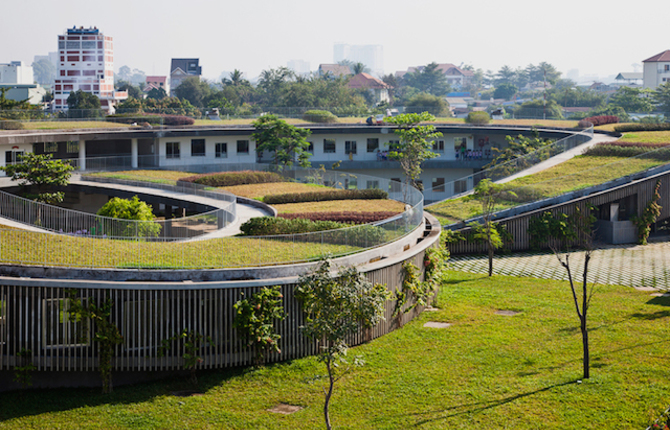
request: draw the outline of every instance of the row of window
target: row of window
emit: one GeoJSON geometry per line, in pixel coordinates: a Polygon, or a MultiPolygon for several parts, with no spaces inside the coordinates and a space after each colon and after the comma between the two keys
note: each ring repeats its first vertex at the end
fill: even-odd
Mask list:
{"type": "MultiPolygon", "coordinates": [[[[194,157],[202,156],[202,157],[206,156],[206,150],[205,139],[191,139],[191,156],[194,157]]],[[[180,158],[181,150],[180,142],[166,142],[166,158],[170,158],[175,159],[180,158]]],[[[227,158],[228,150],[228,143],[215,143],[215,158],[227,158]]],[[[236,143],[236,151],[238,155],[249,155],[249,140],[238,140],[236,143]]]]}

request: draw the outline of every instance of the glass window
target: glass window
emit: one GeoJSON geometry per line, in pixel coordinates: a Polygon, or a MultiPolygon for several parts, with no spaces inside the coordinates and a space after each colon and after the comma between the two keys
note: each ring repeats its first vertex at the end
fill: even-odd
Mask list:
{"type": "Polygon", "coordinates": [[[191,142],[191,156],[203,156],[203,158],[206,154],[205,143],[205,139],[192,139],[191,142]]]}
{"type": "Polygon", "coordinates": [[[309,145],[306,150],[308,152],[313,153],[314,151],[314,144],[313,142],[309,142],[308,141],[309,145]]]}
{"type": "Polygon", "coordinates": [[[166,158],[180,158],[180,143],[178,142],[167,142],[166,145],[166,158]]]}
{"type": "Polygon", "coordinates": [[[335,153],[336,151],[336,147],[335,140],[333,139],[324,139],[324,153],[335,153]]]}
{"type": "Polygon", "coordinates": [[[79,153],[79,141],[68,141],[66,146],[67,148],[67,153],[79,153]]]}
{"type": "Polygon", "coordinates": [[[444,192],[445,190],[445,179],[443,178],[434,178],[432,182],[432,191],[437,192],[444,192]]]}
{"type": "Polygon", "coordinates": [[[248,154],[249,152],[249,141],[247,140],[238,140],[237,143],[237,154],[248,154]]]}
{"type": "Polygon", "coordinates": [[[465,180],[458,180],[454,182],[454,194],[459,194],[464,192],[467,191],[467,181],[465,180]]]}
{"type": "Polygon", "coordinates": [[[440,140],[433,142],[433,151],[440,152],[444,152],[444,140],[440,140]]]}
{"type": "Polygon", "coordinates": [[[56,142],[45,142],[44,145],[44,152],[47,153],[54,153],[58,151],[58,143],[56,142]]]}
{"type": "Polygon", "coordinates": [[[378,189],[379,187],[379,181],[377,180],[368,180],[366,183],[366,188],[370,189],[375,188],[373,189],[378,189]]]}
{"type": "Polygon", "coordinates": [[[345,154],[349,155],[350,154],[356,154],[357,152],[357,145],[356,141],[345,141],[345,154]]]}
{"type": "Polygon", "coordinates": [[[216,143],[215,148],[215,157],[218,158],[227,158],[227,143],[216,143]]]}
{"type": "Polygon", "coordinates": [[[377,138],[368,138],[367,141],[367,152],[369,153],[376,152],[379,148],[379,139],[377,138]]]}
{"type": "Polygon", "coordinates": [[[397,151],[399,149],[400,141],[398,140],[391,140],[388,142],[389,150],[393,151],[397,151]]]}

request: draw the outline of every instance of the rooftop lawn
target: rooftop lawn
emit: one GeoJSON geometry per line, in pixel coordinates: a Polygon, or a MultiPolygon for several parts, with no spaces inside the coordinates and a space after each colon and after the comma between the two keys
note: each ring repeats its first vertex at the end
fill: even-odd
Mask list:
{"type": "MultiPolygon", "coordinates": [[[[438,312],[424,312],[419,318],[392,333],[350,351],[349,356],[362,355],[367,363],[338,381],[330,409],[333,428],[344,429],[598,429],[645,429],[670,403],[670,371],[668,365],[667,328],[670,321],[670,297],[652,297],[647,293],[620,286],[597,286],[589,318],[592,361],[591,379],[581,381],[581,337],[567,282],[497,276],[489,277],[453,272],[438,294],[438,312]],[[450,322],[452,326],[445,329],[423,328],[427,321],[450,322]],[[513,310],[521,313],[513,316],[497,315],[496,310],[513,310]]],[[[322,429],[323,380],[313,378],[325,373],[324,365],[312,357],[266,367],[203,372],[199,374],[201,396],[177,397],[170,393],[190,389],[184,378],[119,387],[111,395],[100,395],[100,389],[56,389],[0,394],[0,427],[9,429],[50,428],[110,428],[157,429],[190,428],[265,429],[322,429]],[[305,408],[288,416],[267,411],[281,402],[305,408]]]]}
{"type": "Polygon", "coordinates": [[[389,200],[345,200],[301,203],[283,204],[278,204],[272,205],[280,213],[299,213],[322,212],[392,212],[403,213],[405,205],[399,201],[387,199],[389,200]]]}

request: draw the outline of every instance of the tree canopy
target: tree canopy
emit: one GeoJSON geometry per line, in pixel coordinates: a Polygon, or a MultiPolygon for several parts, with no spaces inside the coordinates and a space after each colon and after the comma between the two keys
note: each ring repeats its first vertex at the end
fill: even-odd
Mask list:
{"type": "Polygon", "coordinates": [[[411,73],[407,73],[403,78],[408,86],[414,87],[421,92],[425,92],[437,96],[444,96],[450,91],[450,87],[444,74],[438,67],[440,66],[434,62],[427,65],[421,69],[411,73]]]}
{"type": "Polygon", "coordinates": [[[92,93],[81,91],[83,90],[76,90],[78,91],[71,92],[67,99],[68,108],[72,111],[70,115],[78,117],[96,117],[100,115],[100,110],[101,106],[99,98],[92,93]]]}
{"type": "Polygon", "coordinates": [[[40,202],[52,204],[63,201],[64,194],[61,192],[50,193],[45,191],[47,187],[55,185],[64,186],[68,184],[74,167],[71,165],[60,160],[52,160],[52,154],[37,154],[31,152],[19,155],[19,163],[8,165],[0,168],[10,177],[12,181],[17,181],[21,187],[25,187],[33,185],[37,186],[38,194],[29,196],[40,202]]]}
{"type": "Polygon", "coordinates": [[[308,129],[298,128],[280,119],[274,115],[264,115],[252,123],[256,130],[252,135],[257,144],[256,149],[257,152],[267,151],[274,152],[274,158],[273,163],[281,167],[285,167],[292,166],[296,161],[301,167],[305,168],[310,166],[309,157],[312,155],[306,151],[310,144],[305,140],[312,132],[308,129]]]}

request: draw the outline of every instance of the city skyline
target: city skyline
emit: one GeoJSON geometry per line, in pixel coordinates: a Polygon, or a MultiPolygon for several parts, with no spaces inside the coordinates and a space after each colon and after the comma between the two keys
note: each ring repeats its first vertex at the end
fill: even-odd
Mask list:
{"type": "Polygon", "coordinates": [[[286,66],[291,59],[309,62],[313,71],[322,63],[332,63],[334,44],[383,45],[385,74],[432,62],[464,64],[495,72],[505,65],[515,68],[545,61],[554,65],[566,76],[569,70],[578,69],[581,75],[607,76],[632,70],[645,59],[670,48],[670,41],[666,36],[664,18],[670,10],[670,3],[653,0],[644,0],[636,5],[640,11],[652,10],[641,20],[632,21],[630,14],[613,8],[611,3],[598,0],[586,3],[568,0],[551,9],[526,0],[515,0],[505,3],[483,0],[475,4],[449,4],[435,0],[420,0],[409,5],[405,3],[367,4],[346,0],[326,10],[304,0],[281,3],[259,0],[238,4],[195,0],[186,7],[174,1],[143,1],[141,10],[130,0],[118,0],[112,8],[102,9],[94,2],[79,0],[52,2],[44,0],[29,0],[23,3],[9,3],[0,19],[0,62],[21,61],[31,64],[35,55],[44,55],[57,50],[54,36],[73,26],[95,26],[114,38],[114,70],[126,65],[143,71],[148,75],[168,75],[171,58],[199,58],[205,78],[217,81],[222,72],[240,68],[247,78],[255,78],[262,70],[286,66]],[[26,30],[25,20],[18,19],[27,9],[40,11],[30,18],[30,31],[26,30]]]}

